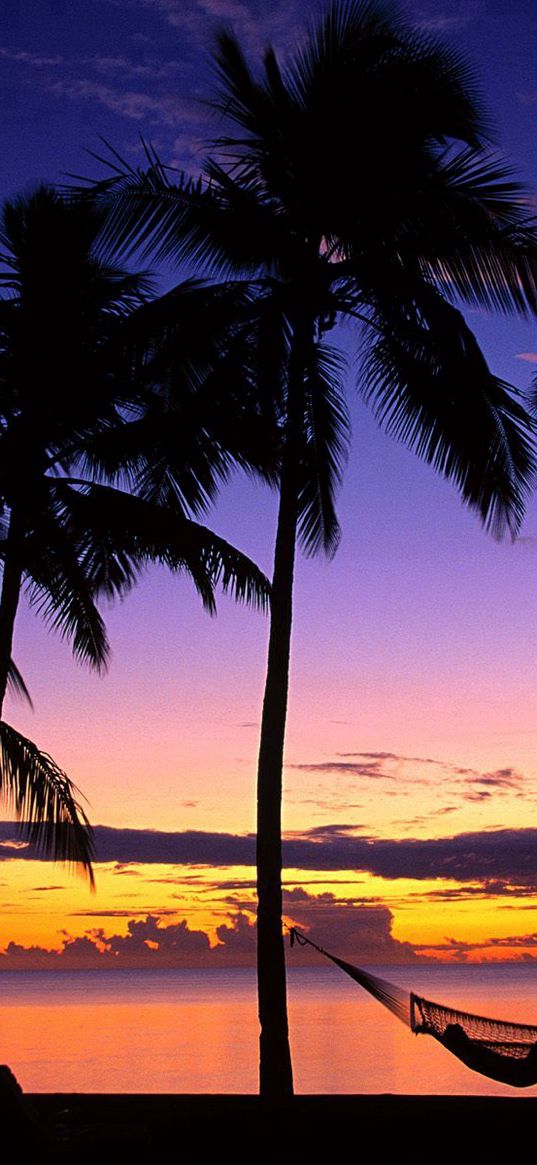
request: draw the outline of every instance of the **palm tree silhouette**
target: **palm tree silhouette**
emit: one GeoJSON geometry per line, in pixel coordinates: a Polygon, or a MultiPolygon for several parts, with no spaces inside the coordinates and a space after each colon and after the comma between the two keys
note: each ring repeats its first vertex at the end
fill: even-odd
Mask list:
{"type": "MultiPolygon", "coordinates": [[[[183,505],[172,507],[162,488],[152,496],[138,497],[130,452],[135,446],[139,473],[144,461],[139,439],[140,421],[147,446],[158,403],[162,422],[166,395],[158,391],[155,342],[143,298],[149,287],[146,277],[122,272],[115,262],[101,263],[91,251],[104,216],[90,200],[67,200],[43,185],[30,195],[5,203],[0,230],[3,297],[0,301],[0,503],[4,534],[0,546],[3,568],[0,601],[0,717],[8,682],[25,694],[24,682],[11,658],[15,620],[22,588],[37,611],[71,643],[75,656],[100,671],[106,667],[108,652],[106,630],[96,602],[100,596],[123,597],[147,562],[160,562],[190,574],[206,607],[213,612],[216,583],[245,601],[267,606],[268,581],[247,557],[186,515],[214,491],[228,464],[223,449],[218,463],[216,438],[203,444],[194,410],[168,409],[167,428],[180,427],[184,438],[180,465],[183,505]]],[[[76,788],[51,758],[0,718],[0,790],[34,846],[59,859],[81,865],[92,881],[92,839],[76,788]]],[[[153,479],[157,472],[154,444],[150,452],[153,479]]]]}
{"type": "Polygon", "coordinates": [[[255,73],[234,36],[221,34],[215,59],[220,86],[213,104],[225,121],[201,179],[174,178],[149,146],[147,170],[135,171],[114,158],[115,173],[95,188],[111,211],[101,242],[199,266],[216,280],[239,280],[252,298],[251,324],[244,323],[244,361],[249,383],[257,376],[260,400],[273,402],[265,412],[279,430],[279,509],[274,561],[270,632],[258,770],[258,966],[261,1033],[261,1092],[273,1098],[292,1093],[282,926],[281,863],[281,793],[291,634],[296,539],[307,553],[335,552],[339,533],[334,500],[347,452],[348,424],[339,352],[326,343],[326,336],[340,320],[359,325],[363,369],[358,388],[383,428],[456,485],[464,502],[496,536],[518,530],[535,465],[527,413],[517,393],[493,374],[458,304],[508,312],[535,312],[537,305],[537,237],[528,225],[528,207],[508,169],[491,153],[486,122],[470,71],[452,52],[420,34],[382,3],[335,2],[284,68],[271,48],[255,73]]]}

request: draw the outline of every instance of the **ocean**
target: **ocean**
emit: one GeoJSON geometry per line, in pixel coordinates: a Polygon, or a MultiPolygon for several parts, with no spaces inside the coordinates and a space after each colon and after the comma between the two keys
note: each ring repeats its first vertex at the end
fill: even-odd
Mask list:
{"type": "MultiPolygon", "coordinates": [[[[40,1092],[256,1093],[257,1087],[258,1036],[254,971],[245,969],[183,971],[2,972],[0,976],[0,1061],[11,1066],[25,1091],[40,1092]]],[[[429,1036],[416,1036],[339,970],[329,965],[325,968],[291,968],[289,975],[289,1009],[296,1092],[310,1093],[373,1093],[533,1095],[537,1089],[513,1090],[472,1073],[429,1036]]],[[[374,968],[377,973],[428,998],[479,1014],[537,1025],[537,970],[534,964],[374,968]]]]}

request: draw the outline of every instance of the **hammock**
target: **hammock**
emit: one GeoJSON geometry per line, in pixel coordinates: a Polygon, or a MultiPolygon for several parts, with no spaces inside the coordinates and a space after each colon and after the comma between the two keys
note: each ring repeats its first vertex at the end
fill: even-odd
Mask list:
{"type": "Polygon", "coordinates": [[[471,1069],[489,1078],[514,1087],[526,1087],[537,1083],[537,1026],[518,1024],[474,1015],[439,1004],[400,988],[392,983],[344,961],[328,952],[294,928],[290,928],[291,946],[295,941],[300,945],[309,945],[333,962],[388,1009],[417,1035],[428,1033],[471,1069]]]}

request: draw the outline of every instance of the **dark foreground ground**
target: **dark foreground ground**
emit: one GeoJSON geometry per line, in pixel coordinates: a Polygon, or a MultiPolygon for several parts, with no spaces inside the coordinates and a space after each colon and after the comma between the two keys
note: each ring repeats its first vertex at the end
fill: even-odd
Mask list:
{"type": "Polygon", "coordinates": [[[316,1162],[331,1163],[370,1162],[434,1163],[438,1161],[484,1163],[534,1160],[537,1137],[537,1099],[516,1094],[512,1098],[409,1096],[378,1095],[370,1096],[300,1095],[285,1104],[273,1106],[254,1096],[170,1095],[35,1095],[28,1098],[35,1112],[39,1130],[32,1150],[18,1159],[41,1163],[60,1162],[131,1165],[141,1162],[228,1165],[248,1165],[262,1161],[288,1163],[316,1162]]]}

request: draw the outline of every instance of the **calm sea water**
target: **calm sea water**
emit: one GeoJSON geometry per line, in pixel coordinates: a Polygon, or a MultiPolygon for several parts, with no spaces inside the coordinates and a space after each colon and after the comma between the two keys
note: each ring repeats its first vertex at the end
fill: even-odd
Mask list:
{"type": "MultiPolygon", "coordinates": [[[[141,972],[3,972],[0,977],[0,1062],[9,1063],[26,1091],[133,1092],[255,1092],[257,1088],[257,1032],[255,978],[252,970],[233,970],[141,972]]],[[[343,1093],[367,1092],[522,1095],[470,1072],[430,1037],[416,1036],[336,968],[291,970],[289,975],[290,1021],[297,1092],[343,1093]]],[[[537,970],[524,964],[493,967],[379,968],[382,976],[435,1000],[479,1014],[537,1024],[537,970]]],[[[537,1087],[522,1094],[536,1094],[537,1087]]]]}

